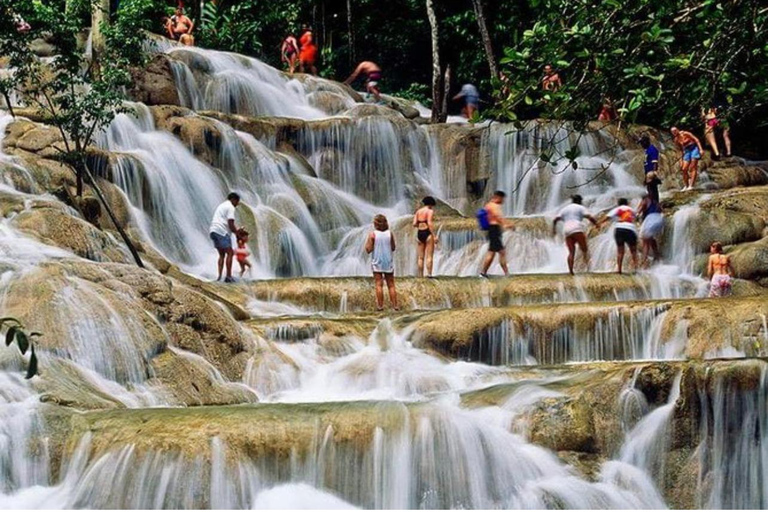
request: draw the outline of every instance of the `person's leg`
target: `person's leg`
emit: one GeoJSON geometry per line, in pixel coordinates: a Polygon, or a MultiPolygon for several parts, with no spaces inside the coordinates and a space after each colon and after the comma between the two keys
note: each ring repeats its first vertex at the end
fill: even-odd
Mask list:
{"type": "Polygon", "coordinates": [[[641,242],[642,244],[642,258],[641,265],[645,268],[647,267],[649,250],[652,239],[647,238],[643,237],[641,242]]]}
{"type": "Polygon", "coordinates": [[[730,129],[726,127],[727,128],[723,128],[723,132],[722,133],[724,141],[726,152],[726,156],[731,156],[731,148],[730,129]]]}
{"type": "Polygon", "coordinates": [[[502,250],[498,252],[500,265],[503,271],[505,276],[508,276],[509,274],[506,258],[506,252],[503,248],[502,250]]]}
{"type": "Polygon", "coordinates": [[[622,275],[622,268],[625,249],[623,241],[622,243],[617,243],[617,261],[618,273],[622,275]]]}
{"type": "Polygon", "coordinates": [[[586,267],[586,271],[589,272],[590,268],[590,262],[588,245],[587,238],[585,233],[579,233],[576,240],[578,246],[582,252],[586,267]]]}
{"type": "Polygon", "coordinates": [[[426,245],[418,241],[417,246],[417,277],[422,278],[424,275],[424,269],[426,245]]]}
{"type": "Polygon", "coordinates": [[[495,256],[495,252],[489,251],[485,255],[481,270],[481,275],[486,276],[495,256]]]}
{"type": "Polygon", "coordinates": [[[707,127],[705,130],[705,137],[716,158],[720,155],[717,143],[714,129],[711,127],[707,127]]]}
{"type": "Polygon", "coordinates": [[[691,189],[695,187],[696,182],[698,165],[699,159],[691,159],[689,170],[689,186],[691,189]]]}
{"type": "Polygon", "coordinates": [[[388,273],[384,275],[386,280],[390,301],[392,308],[397,311],[399,308],[398,300],[395,285],[394,273],[388,273]]]}
{"type": "Polygon", "coordinates": [[[433,273],[433,265],[435,245],[435,241],[434,236],[430,235],[427,241],[426,246],[426,269],[428,277],[432,277],[433,273]]]}
{"type": "Polygon", "coordinates": [[[655,263],[659,261],[661,256],[660,253],[659,246],[657,241],[655,238],[651,238],[650,240],[649,238],[649,243],[651,250],[653,254],[654,262],[655,263]]]}
{"type": "Polygon", "coordinates": [[[226,252],[222,249],[217,249],[219,255],[218,262],[218,274],[217,281],[221,281],[224,265],[226,252]]]}
{"type": "Polygon", "coordinates": [[[629,243],[629,248],[633,266],[633,270],[636,271],[638,270],[638,255],[637,240],[635,239],[634,243],[629,243]]]}
{"type": "Polygon", "coordinates": [[[230,248],[225,251],[226,253],[226,278],[231,280],[232,276],[232,271],[234,251],[230,248]]]}
{"type": "Polygon", "coordinates": [[[240,268],[240,276],[241,278],[244,274],[246,269],[246,265],[244,261],[239,261],[238,259],[238,261],[240,268]]]}
{"type": "Polygon", "coordinates": [[[383,310],[383,302],[384,298],[383,291],[383,274],[378,272],[374,272],[375,290],[376,306],[379,311],[383,310]]]}
{"type": "Polygon", "coordinates": [[[566,236],[566,243],[568,251],[567,261],[569,272],[572,276],[574,273],[573,268],[574,264],[576,244],[576,239],[574,235],[569,235],[571,236],[566,236]]]}
{"type": "Polygon", "coordinates": [[[683,161],[681,167],[683,182],[683,188],[687,188],[689,185],[689,175],[688,168],[689,170],[690,161],[683,161]]]}

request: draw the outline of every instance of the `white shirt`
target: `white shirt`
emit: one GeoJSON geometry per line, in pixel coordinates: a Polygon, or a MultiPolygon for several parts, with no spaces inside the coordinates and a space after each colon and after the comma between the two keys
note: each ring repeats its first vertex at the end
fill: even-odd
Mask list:
{"type": "Polygon", "coordinates": [[[226,236],[231,234],[228,221],[231,220],[235,220],[235,206],[228,200],[219,205],[214,212],[209,231],[211,233],[215,233],[222,236],[226,236]]]}
{"type": "Polygon", "coordinates": [[[567,235],[584,232],[584,228],[583,219],[590,213],[583,205],[572,203],[561,210],[559,214],[564,223],[564,234],[567,235]]]}
{"type": "Polygon", "coordinates": [[[374,247],[372,255],[372,266],[373,272],[382,273],[390,273],[394,272],[393,252],[391,247],[392,235],[390,231],[380,231],[374,230],[374,247]]]}
{"type": "Polygon", "coordinates": [[[608,213],[608,217],[614,219],[616,229],[625,229],[636,232],[636,228],[635,223],[636,215],[633,209],[628,206],[620,206],[615,208],[608,213]]]}

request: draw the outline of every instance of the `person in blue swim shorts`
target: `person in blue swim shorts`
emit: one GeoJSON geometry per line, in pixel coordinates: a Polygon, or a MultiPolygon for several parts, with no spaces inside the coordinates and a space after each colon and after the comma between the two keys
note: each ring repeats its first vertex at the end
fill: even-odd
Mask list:
{"type": "Polygon", "coordinates": [[[680,147],[683,153],[681,168],[683,179],[683,186],[681,191],[688,191],[694,188],[697,176],[698,168],[698,163],[703,153],[702,145],[699,139],[690,132],[681,130],[673,126],[670,131],[676,144],[680,147]]]}

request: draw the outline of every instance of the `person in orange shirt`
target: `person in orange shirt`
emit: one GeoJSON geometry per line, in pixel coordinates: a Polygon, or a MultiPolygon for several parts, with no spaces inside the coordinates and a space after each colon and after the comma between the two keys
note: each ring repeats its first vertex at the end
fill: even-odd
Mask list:
{"type": "Polygon", "coordinates": [[[636,213],[632,208],[628,206],[628,201],[625,197],[618,200],[618,206],[609,212],[606,217],[601,223],[601,225],[612,220],[615,222],[614,237],[617,248],[617,259],[618,273],[622,275],[623,262],[625,251],[625,246],[629,247],[630,252],[634,268],[638,268],[636,213]]]}
{"type": "Polygon", "coordinates": [[[305,26],[303,33],[299,39],[300,49],[299,59],[300,63],[300,70],[303,74],[308,71],[315,76],[317,75],[316,61],[318,49],[314,42],[312,28],[305,26]]]}

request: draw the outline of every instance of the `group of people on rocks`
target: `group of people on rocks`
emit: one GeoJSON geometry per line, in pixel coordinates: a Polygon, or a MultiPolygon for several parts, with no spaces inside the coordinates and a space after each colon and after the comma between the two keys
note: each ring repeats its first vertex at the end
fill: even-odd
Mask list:
{"type": "Polygon", "coordinates": [[[288,34],[283,41],[281,47],[281,62],[287,64],[289,69],[289,73],[293,74],[296,70],[298,65],[299,71],[303,73],[307,72],[317,76],[317,69],[316,65],[318,50],[312,27],[308,25],[304,25],[298,38],[292,33],[288,34]]]}
{"type": "Polygon", "coordinates": [[[193,33],[195,22],[185,15],[183,7],[179,5],[176,10],[173,16],[163,18],[162,22],[166,33],[169,38],[178,42],[186,46],[194,46],[195,40],[193,33]]]}

